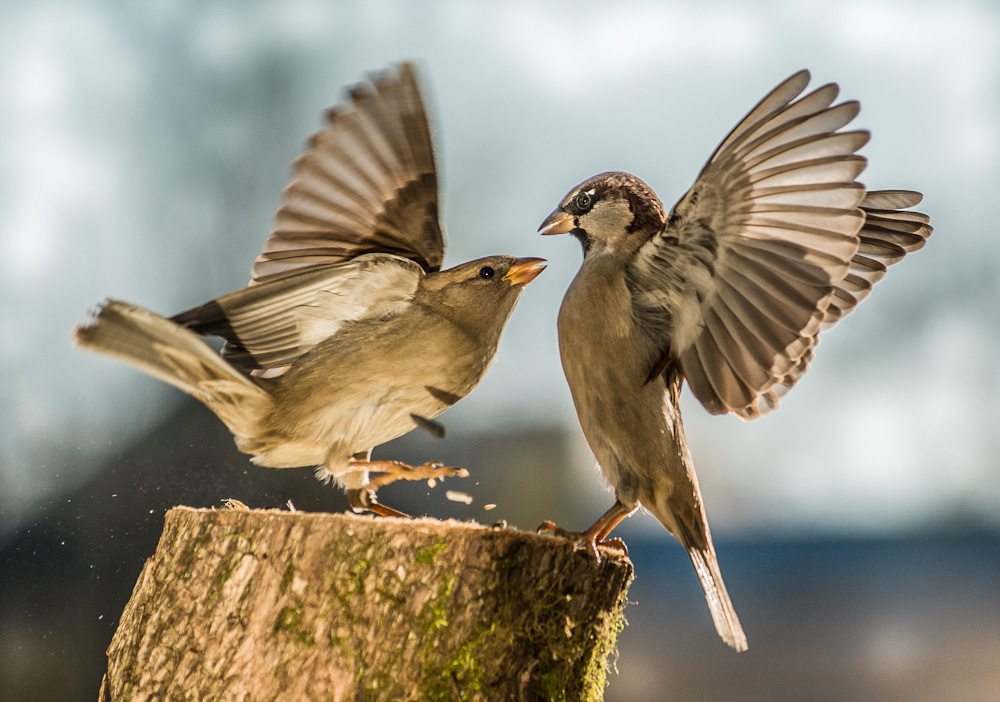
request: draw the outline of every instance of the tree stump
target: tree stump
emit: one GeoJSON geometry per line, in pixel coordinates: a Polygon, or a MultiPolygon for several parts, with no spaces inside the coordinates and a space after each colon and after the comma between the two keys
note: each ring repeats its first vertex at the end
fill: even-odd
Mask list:
{"type": "Polygon", "coordinates": [[[632,569],[629,559],[606,553],[599,564],[564,540],[475,523],[265,510],[208,510],[179,507],[168,511],[158,549],[143,569],[108,650],[109,667],[100,691],[100,701],[174,700],[602,700],[608,660],[620,628],[632,569]]]}

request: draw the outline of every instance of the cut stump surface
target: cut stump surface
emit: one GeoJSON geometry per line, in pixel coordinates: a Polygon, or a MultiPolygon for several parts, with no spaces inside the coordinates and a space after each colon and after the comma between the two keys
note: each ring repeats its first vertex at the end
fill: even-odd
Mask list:
{"type": "Polygon", "coordinates": [[[169,510],[156,554],[146,563],[108,650],[109,662],[100,700],[188,700],[602,700],[608,661],[620,629],[632,567],[628,559],[607,553],[599,565],[564,540],[473,523],[266,510],[205,510],[180,507],[169,510]]]}

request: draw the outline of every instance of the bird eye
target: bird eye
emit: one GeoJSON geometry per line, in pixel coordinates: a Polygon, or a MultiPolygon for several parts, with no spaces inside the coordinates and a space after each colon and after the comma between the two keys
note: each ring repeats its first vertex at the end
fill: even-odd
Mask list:
{"type": "Polygon", "coordinates": [[[591,207],[592,201],[591,197],[588,193],[584,192],[578,195],[575,200],[575,204],[578,210],[582,212],[587,210],[591,207]]]}
{"type": "Polygon", "coordinates": [[[479,274],[479,278],[486,280],[493,278],[495,275],[495,270],[489,266],[485,266],[480,269],[479,274]]]}

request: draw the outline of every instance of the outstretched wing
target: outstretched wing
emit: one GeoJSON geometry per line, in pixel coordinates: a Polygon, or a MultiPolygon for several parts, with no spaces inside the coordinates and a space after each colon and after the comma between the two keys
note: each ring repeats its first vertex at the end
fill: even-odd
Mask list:
{"type": "MultiPolygon", "coordinates": [[[[926,214],[905,210],[920,203],[922,196],[917,192],[899,190],[891,191],[869,191],[860,205],[866,216],[864,224],[859,233],[859,252],[851,259],[848,275],[834,285],[834,294],[820,324],[820,331],[830,328],[850,312],[869,295],[874,285],[885,276],[888,266],[898,262],[908,253],[921,249],[933,230],[926,214]]],[[[757,410],[763,414],[777,407],[779,399],[793,387],[808,368],[818,341],[818,332],[813,337],[807,351],[777,383],[760,397],[757,410]]]]}
{"type": "Polygon", "coordinates": [[[293,180],[284,190],[283,201],[275,217],[274,229],[252,269],[253,283],[260,283],[316,267],[342,262],[366,253],[388,253],[415,261],[426,271],[437,271],[443,262],[444,242],[438,218],[438,191],[433,147],[425,110],[411,63],[402,63],[397,73],[387,72],[350,90],[350,105],[329,111],[326,128],[312,136],[308,150],[293,164],[293,180]]]}
{"type": "Polygon", "coordinates": [[[407,259],[384,254],[366,254],[343,263],[324,266],[249,286],[177,315],[171,320],[200,334],[220,336],[226,340],[221,354],[234,365],[244,370],[255,371],[284,366],[295,361],[322,341],[334,335],[346,323],[363,319],[393,316],[403,311],[409,304],[424,273],[420,265],[407,259]]]}
{"type": "Polygon", "coordinates": [[[930,231],[923,215],[897,211],[919,201],[919,195],[902,191],[867,194],[857,179],[866,161],[855,153],[869,140],[865,131],[838,131],[856,116],[860,106],[854,101],[833,105],[839,87],[829,83],[799,99],[810,78],[804,70],[779,85],[742,120],[716,150],[691,189],[675,206],[663,231],[642,246],[630,270],[636,313],[663,350],[664,361],[677,361],[694,394],[712,414],[731,412],[749,420],[777,406],[778,399],[805,372],[819,333],[855,306],[884,272],[884,265],[919,247],[930,231]],[[894,254],[878,262],[872,257],[891,248],[894,254]]]}

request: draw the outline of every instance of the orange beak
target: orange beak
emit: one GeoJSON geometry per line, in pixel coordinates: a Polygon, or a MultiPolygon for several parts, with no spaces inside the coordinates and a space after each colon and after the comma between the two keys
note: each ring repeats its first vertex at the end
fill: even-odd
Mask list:
{"type": "Polygon", "coordinates": [[[552,212],[545,220],[539,228],[539,232],[543,235],[552,235],[568,233],[576,227],[576,222],[573,216],[557,209],[552,212]]]}
{"type": "Polygon", "coordinates": [[[512,286],[521,285],[525,285],[530,282],[544,270],[546,261],[540,258],[525,257],[517,259],[504,276],[503,279],[508,281],[512,286]]]}

